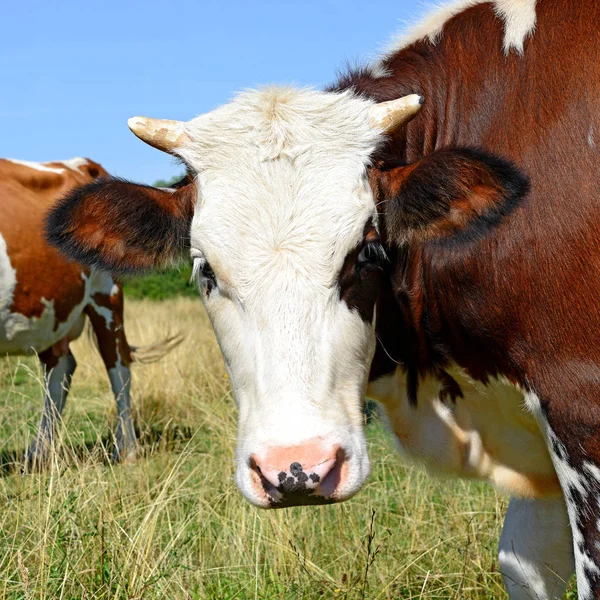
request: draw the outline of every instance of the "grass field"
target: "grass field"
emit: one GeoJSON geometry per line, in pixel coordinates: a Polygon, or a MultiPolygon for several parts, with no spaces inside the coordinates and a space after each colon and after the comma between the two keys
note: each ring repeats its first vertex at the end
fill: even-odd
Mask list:
{"type": "Polygon", "coordinates": [[[130,342],[143,345],[178,329],[186,333],[186,341],[158,365],[135,365],[133,387],[136,423],[141,435],[140,458],[134,465],[112,465],[107,441],[115,412],[104,369],[93,345],[85,336],[73,345],[78,365],[57,446],[47,471],[23,476],[5,464],[28,444],[41,410],[40,372],[34,359],[14,358],[0,360],[0,439],[4,468],[0,483],[0,598],[23,599],[175,599],[202,598],[247,599],[479,598],[506,598],[496,560],[496,547],[507,500],[483,485],[433,479],[401,464],[386,433],[377,422],[368,427],[373,471],[363,491],[347,503],[336,506],[298,508],[265,512],[246,504],[233,483],[236,412],[218,350],[199,300],[181,298],[162,302],[128,301],[126,327],[130,342]]]}

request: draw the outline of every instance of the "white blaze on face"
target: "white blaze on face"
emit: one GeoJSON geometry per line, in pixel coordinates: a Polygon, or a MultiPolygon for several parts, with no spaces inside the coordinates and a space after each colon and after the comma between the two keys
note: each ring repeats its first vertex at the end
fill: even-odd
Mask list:
{"type": "Polygon", "coordinates": [[[249,500],[266,506],[250,471],[251,455],[262,461],[274,448],[311,447],[311,456],[338,447],[344,457],[344,473],[335,499],[342,499],[357,491],[369,472],[363,431],[362,400],[375,343],[373,325],[341,301],[338,281],[346,256],[363,242],[365,226],[376,221],[376,207],[365,176],[370,157],[381,137],[369,123],[368,112],[371,102],[348,95],[283,88],[244,93],[233,102],[186,125],[193,143],[178,152],[197,173],[199,197],[191,232],[192,252],[198,271],[214,270],[216,286],[208,282],[201,292],[220,344],[239,407],[238,485],[249,500]]]}

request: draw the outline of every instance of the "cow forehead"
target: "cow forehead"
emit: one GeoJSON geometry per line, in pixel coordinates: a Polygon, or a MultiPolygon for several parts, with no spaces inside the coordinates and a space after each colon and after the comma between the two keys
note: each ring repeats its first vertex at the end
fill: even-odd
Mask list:
{"type": "Polygon", "coordinates": [[[350,90],[339,93],[273,86],[268,88],[243,92],[231,102],[186,123],[186,131],[193,141],[181,154],[200,170],[234,165],[241,155],[249,154],[263,160],[285,157],[296,159],[302,155],[306,160],[331,157],[331,153],[338,157],[351,154],[368,156],[382,136],[369,121],[369,111],[374,101],[355,96],[350,90]]]}
{"type": "Polygon", "coordinates": [[[307,262],[335,265],[360,241],[365,224],[375,213],[374,202],[366,181],[366,168],[382,135],[369,123],[368,111],[372,103],[348,93],[337,94],[290,88],[270,88],[241,94],[231,103],[188,123],[187,128],[193,143],[182,150],[181,155],[198,173],[199,198],[192,227],[192,245],[207,254],[218,253],[218,259],[244,270],[250,263],[286,260],[297,267],[307,262]]]}

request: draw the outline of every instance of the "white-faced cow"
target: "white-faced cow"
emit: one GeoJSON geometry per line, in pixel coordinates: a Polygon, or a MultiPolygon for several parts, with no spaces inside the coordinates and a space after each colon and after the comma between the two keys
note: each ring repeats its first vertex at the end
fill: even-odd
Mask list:
{"type": "Polygon", "coordinates": [[[67,261],[44,240],[43,219],[55,200],[74,188],[95,180],[109,179],[108,173],[98,164],[86,159],[77,158],[66,161],[39,163],[14,160],[0,160],[0,355],[37,353],[44,367],[45,381],[45,400],[41,423],[27,455],[29,461],[39,461],[44,457],[51,442],[57,420],[62,413],[76,364],[68,344],[81,335],[87,315],[92,325],[116,401],[118,418],[115,436],[115,457],[133,457],[136,443],[130,408],[130,364],[137,359],[145,361],[158,359],[179,340],[172,338],[145,348],[129,347],[124,331],[122,287],[109,274],[67,261]]]}
{"type": "Polygon", "coordinates": [[[188,167],[188,182],[172,193],[120,181],[95,182],[66,197],[47,222],[50,240],[73,258],[119,272],[153,267],[190,246],[204,303],[220,343],[239,408],[237,485],[253,504],[270,507],[344,500],[359,490],[368,472],[361,408],[368,378],[368,394],[382,401],[402,452],[439,472],[488,481],[512,495],[500,545],[501,566],[511,598],[559,598],[576,566],[579,598],[600,598],[600,133],[600,4],[594,1],[546,0],[464,0],[439,11],[375,65],[348,73],[324,92],[275,87],[244,93],[225,106],[185,123],[136,118],[129,125],[136,135],[152,145],[180,157],[188,167]]]}

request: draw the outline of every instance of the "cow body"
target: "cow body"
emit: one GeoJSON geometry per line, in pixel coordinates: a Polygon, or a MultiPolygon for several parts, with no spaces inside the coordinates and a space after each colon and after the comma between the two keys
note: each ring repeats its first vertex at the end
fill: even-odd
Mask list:
{"type": "Polygon", "coordinates": [[[39,353],[54,345],[59,345],[63,339],[75,339],[82,332],[84,308],[93,301],[92,296],[99,293],[109,295],[115,284],[107,274],[92,273],[89,268],[65,260],[57,251],[46,244],[42,235],[44,215],[55,200],[77,185],[86,183],[97,176],[109,176],[99,165],[81,159],[72,162],[43,164],[0,160],[0,258],[1,269],[0,300],[0,351],[4,354],[20,354],[39,353]]]}
{"type": "Polygon", "coordinates": [[[278,88],[246,93],[227,105],[187,123],[137,119],[129,126],[143,141],[180,157],[188,164],[188,183],[172,194],[123,182],[85,187],[64,200],[47,222],[51,241],[81,261],[119,271],[146,267],[169,258],[188,240],[205,306],[216,331],[240,409],[237,482],[245,497],[263,507],[344,500],[364,482],[366,458],[357,409],[369,367],[368,393],[382,403],[402,451],[435,472],[489,482],[513,495],[500,542],[501,567],[511,598],[560,598],[575,566],[580,600],[600,597],[600,341],[600,217],[597,180],[600,158],[596,144],[600,111],[600,6],[593,1],[543,0],[461,0],[436,13],[375,64],[348,73],[324,92],[278,88]],[[416,93],[426,99],[420,114],[405,126],[398,102],[416,93]]]}
{"type": "MultiPolygon", "coordinates": [[[[407,245],[392,279],[392,290],[398,301],[395,320],[401,323],[389,341],[389,323],[380,320],[382,344],[373,364],[371,394],[384,402],[403,450],[433,470],[485,480],[518,497],[541,498],[557,495],[560,480],[573,524],[580,598],[598,597],[599,562],[596,524],[591,520],[598,488],[595,467],[599,459],[600,395],[600,312],[597,298],[600,291],[600,222],[598,180],[600,158],[595,139],[600,123],[600,66],[597,40],[600,12],[597,3],[546,0],[512,4],[534,10],[535,27],[522,27],[522,44],[502,53],[511,32],[489,3],[471,3],[443,23],[433,44],[430,37],[413,40],[381,60],[375,69],[350,74],[338,89],[350,88],[381,101],[416,90],[427,98],[426,108],[386,149],[401,162],[410,163],[443,147],[477,146],[513,160],[528,175],[532,188],[525,203],[476,247],[439,248],[429,242],[407,245]],[[397,369],[391,358],[403,363],[419,377],[416,407],[407,399],[406,370],[379,378],[382,372],[397,369]],[[454,402],[439,400],[445,381],[426,375],[443,367],[463,393],[454,402]],[[415,339],[411,348],[398,346],[415,339]]],[[[538,586],[522,581],[522,597],[560,597],[564,586],[559,583],[551,595],[543,580],[553,580],[552,571],[571,574],[550,556],[546,567],[539,565],[538,586]]],[[[505,548],[501,555],[508,588],[519,598],[513,579],[527,562],[505,548]]],[[[511,527],[516,545],[524,548],[528,531],[511,527]]],[[[568,557],[567,543],[557,557],[568,557]]]]}
{"type": "Polygon", "coordinates": [[[116,457],[132,457],[135,451],[135,437],[130,409],[130,365],[135,356],[127,341],[123,327],[123,301],[122,288],[111,275],[67,260],[46,243],[43,234],[43,221],[47,212],[55,201],[74,187],[108,175],[99,164],[80,158],[62,162],[40,163],[0,159],[0,354],[37,354],[44,367],[46,383],[44,412],[38,433],[28,453],[29,461],[42,459],[51,442],[56,422],[64,407],[70,381],[76,365],[68,344],[81,335],[87,315],[91,322],[109,377],[118,408],[118,423],[116,433],[116,457]]]}

